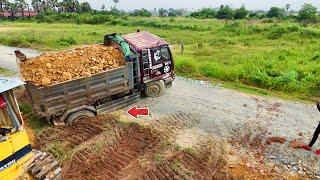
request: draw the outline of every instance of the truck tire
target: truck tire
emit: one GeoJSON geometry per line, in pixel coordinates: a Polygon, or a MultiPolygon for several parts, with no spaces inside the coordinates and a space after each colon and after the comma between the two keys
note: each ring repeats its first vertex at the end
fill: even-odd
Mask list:
{"type": "Polygon", "coordinates": [[[145,92],[146,96],[153,98],[155,98],[161,96],[163,93],[165,88],[164,83],[163,81],[155,81],[150,83],[149,82],[146,86],[146,88],[145,92]]]}
{"type": "Polygon", "coordinates": [[[66,122],[65,120],[66,125],[73,125],[71,124],[78,120],[84,118],[96,117],[95,116],[95,115],[92,111],[88,110],[80,110],[80,111],[72,113],[66,120],[66,122]]]}

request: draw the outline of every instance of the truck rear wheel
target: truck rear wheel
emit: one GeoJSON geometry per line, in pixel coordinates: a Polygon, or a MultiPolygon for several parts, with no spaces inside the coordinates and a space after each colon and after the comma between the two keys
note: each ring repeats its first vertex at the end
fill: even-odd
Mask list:
{"type": "Polygon", "coordinates": [[[76,121],[80,119],[86,118],[95,117],[95,115],[92,111],[86,110],[80,110],[80,111],[72,113],[66,120],[65,123],[68,125],[70,125],[76,121]]]}
{"type": "Polygon", "coordinates": [[[164,83],[163,81],[153,81],[155,82],[148,83],[145,91],[146,96],[153,98],[155,98],[161,96],[163,93],[165,88],[164,83]]]}

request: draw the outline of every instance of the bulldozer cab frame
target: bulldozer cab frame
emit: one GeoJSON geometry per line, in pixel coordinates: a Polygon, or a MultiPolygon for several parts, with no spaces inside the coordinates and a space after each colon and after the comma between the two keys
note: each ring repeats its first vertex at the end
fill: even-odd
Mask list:
{"type": "Polygon", "coordinates": [[[0,179],[15,179],[20,178],[29,162],[32,161],[33,157],[32,149],[26,132],[22,127],[22,118],[20,112],[19,107],[14,94],[13,89],[20,86],[24,84],[23,82],[17,79],[4,78],[0,78],[0,85],[1,83],[0,92],[0,147],[1,151],[0,156],[0,179]]]}

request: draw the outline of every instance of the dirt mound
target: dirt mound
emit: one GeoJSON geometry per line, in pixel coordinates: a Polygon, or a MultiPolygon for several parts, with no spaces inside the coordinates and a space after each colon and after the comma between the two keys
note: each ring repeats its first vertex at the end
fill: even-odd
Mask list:
{"type": "Polygon", "coordinates": [[[110,46],[98,45],[91,45],[77,48],[71,51],[67,51],[52,53],[47,53],[37,57],[29,59],[25,63],[21,63],[21,72],[26,81],[29,81],[33,83],[37,86],[48,86],[69,80],[76,79],[82,77],[88,76],[110,69],[116,68],[124,65],[124,58],[122,52],[118,48],[110,46]]]}

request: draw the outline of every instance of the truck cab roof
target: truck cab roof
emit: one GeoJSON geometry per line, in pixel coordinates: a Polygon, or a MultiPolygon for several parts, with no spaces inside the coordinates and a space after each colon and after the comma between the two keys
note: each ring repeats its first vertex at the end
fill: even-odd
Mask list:
{"type": "Polygon", "coordinates": [[[168,43],[166,41],[155,35],[145,31],[143,32],[138,32],[125,35],[122,36],[136,52],[146,49],[150,49],[156,47],[162,46],[164,45],[168,45],[168,43]]]}

